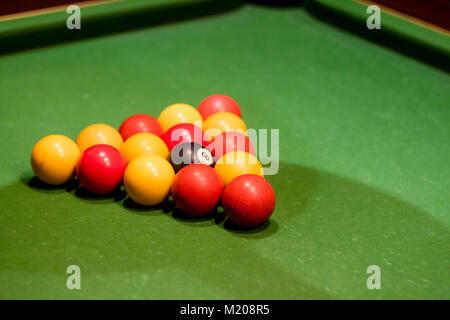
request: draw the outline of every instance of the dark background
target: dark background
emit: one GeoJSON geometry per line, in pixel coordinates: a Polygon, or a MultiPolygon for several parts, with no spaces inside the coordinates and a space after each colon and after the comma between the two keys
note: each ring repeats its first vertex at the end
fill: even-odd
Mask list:
{"type": "MultiPolygon", "coordinates": [[[[406,14],[441,27],[447,30],[450,30],[450,0],[377,0],[364,2],[378,4],[406,14]]],[[[62,0],[3,0],[1,3],[0,12],[0,16],[10,14],[62,5],[67,4],[81,3],[98,2],[93,0],[78,1],[62,0]]],[[[301,1],[289,0],[255,0],[257,3],[273,5],[298,2],[301,1]]]]}
{"type": "Polygon", "coordinates": [[[80,1],[60,0],[2,0],[0,7],[0,15],[4,15],[22,12],[27,11],[40,9],[52,7],[66,4],[85,3],[94,2],[91,0],[80,1]]]}

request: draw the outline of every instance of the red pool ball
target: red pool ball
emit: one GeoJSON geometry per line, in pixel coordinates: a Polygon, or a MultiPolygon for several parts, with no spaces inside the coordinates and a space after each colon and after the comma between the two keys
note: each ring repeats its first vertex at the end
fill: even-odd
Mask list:
{"type": "Polygon", "coordinates": [[[89,147],[85,150],[77,163],[76,172],[81,185],[89,191],[96,194],[102,195],[110,193],[117,187],[120,185],[127,164],[125,159],[119,150],[109,145],[100,144],[89,147]]]}
{"type": "Polygon", "coordinates": [[[222,181],[213,168],[203,164],[192,164],[182,168],[176,175],[171,190],[173,199],[178,208],[189,215],[196,216],[203,216],[212,211],[220,200],[224,186],[222,181]]]}
{"type": "Polygon", "coordinates": [[[198,110],[202,116],[203,120],[204,120],[213,114],[221,112],[228,112],[233,113],[240,117],[241,117],[241,111],[239,106],[235,100],[228,96],[220,94],[216,94],[208,97],[203,100],[198,107],[198,110]]]}
{"type": "Polygon", "coordinates": [[[226,131],[216,136],[212,142],[208,144],[206,148],[210,151],[213,156],[216,163],[224,154],[235,151],[243,151],[255,155],[255,151],[253,145],[247,136],[241,133],[232,131],[226,131]]]}
{"type": "Polygon", "coordinates": [[[276,201],[274,191],[270,183],[260,176],[251,174],[245,174],[234,179],[225,187],[222,198],[222,204],[225,213],[229,219],[238,225],[245,227],[256,227],[262,224],[270,218],[274,210],[276,201]]]}
{"type": "Polygon", "coordinates": [[[162,137],[163,140],[166,144],[170,152],[175,146],[181,143],[194,142],[206,146],[208,143],[203,134],[201,128],[195,125],[188,123],[182,123],[174,126],[169,129],[162,137]]]}
{"type": "Polygon", "coordinates": [[[149,115],[145,114],[135,114],[135,115],[128,117],[121,125],[119,129],[119,133],[121,134],[124,141],[133,135],[139,133],[151,133],[156,135],[160,137],[162,136],[163,132],[162,128],[157,120],[153,117],[149,115]]]}

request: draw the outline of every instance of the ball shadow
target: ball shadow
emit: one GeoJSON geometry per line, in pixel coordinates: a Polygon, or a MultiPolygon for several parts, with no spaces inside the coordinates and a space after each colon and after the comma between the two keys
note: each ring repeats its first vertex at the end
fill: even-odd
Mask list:
{"type": "Polygon", "coordinates": [[[25,185],[34,190],[45,193],[61,193],[65,191],[69,192],[73,191],[79,187],[79,181],[75,178],[64,184],[58,185],[51,185],[43,182],[35,176],[31,177],[25,177],[20,179],[21,183],[25,185]]]}
{"type": "Polygon", "coordinates": [[[68,192],[72,192],[77,189],[80,185],[79,180],[75,178],[65,184],[65,190],[68,192]]]}
{"type": "Polygon", "coordinates": [[[120,186],[113,194],[113,198],[115,202],[119,202],[123,200],[127,197],[127,193],[125,189],[120,186]]]}
{"type": "Polygon", "coordinates": [[[209,221],[213,219],[218,215],[218,211],[217,207],[207,214],[203,216],[196,216],[190,215],[184,212],[180,209],[176,207],[175,206],[172,212],[172,217],[177,220],[185,222],[200,222],[209,221]]]}
{"type": "Polygon", "coordinates": [[[223,222],[226,218],[225,212],[222,210],[224,209],[220,210],[219,211],[215,217],[214,220],[215,224],[217,225],[223,222]]]}
{"type": "Polygon", "coordinates": [[[148,214],[156,215],[153,213],[158,213],[156,212],[167,214],[171,212],[173,210],[174,206],[172,202],[168,200],[167,200],[160,204],[155,206],[146,206],[139,204],[129,197],[128,197],[122,202],[122,206],[126,209],[131,211],[131,213],[138,215],[147,216],[151,216],[148,214]]]}
{"type": "Polygon", "coordinates": [[[116,202],[120,201],[125,198],[126,194],[125,191],[120,188],[117,188],[112,192],[108,194],[102,195],[96,194],[89,191],[85,188],[83,186],[79,186],[75,191],[74,193],[75,197],[87,202],[100,204],[107,203],[116,202]]]}
{"type": "Polygon", "coordinates": [[[255,227],[243,227],[236,224],[232,221],[230,219],[226,219],[224,223],[219,225],[224,229],[234,235],[251,239],[265,238],[271,236],[277,232],[279,228],[278,224],[275,220],[271,219],[268,220],[259,226],[255,227]]]}

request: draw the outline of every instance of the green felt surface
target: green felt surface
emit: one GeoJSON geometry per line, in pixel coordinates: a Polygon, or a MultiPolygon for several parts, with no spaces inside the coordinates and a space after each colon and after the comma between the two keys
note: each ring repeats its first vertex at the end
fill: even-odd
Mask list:
{"type": "Polygon", "coordinates": [[[272,8],[246,4],[228,13],[155,26],[7,55],[0,57],[0,135],[3,147],[0,161],[0,298],[60,298],[241,299],[245,298],[294,299],[348,299],[449,298],[449,223],[449,167],[450,79],[447,73],[343,31],[313,17],[303,8],[272,8]],[[280,169],[277,175],[267,177],[274,187],[277,197],[277,206],[270,223],[252,233],[234,229],[220,214],[207,220],[189,220],[169,210],[144,210],[131,206],[122,193],[114,198],[92,198],[73,186],[65,188],[45,188],[35,181],[29,163],[29,155],[35,142],[46,134],[59,133],[75,138],[80,130],[91,123],[102,122],[118,127],[129,114],[145,112],[157,116],[165,106],[179,101],[195,105],[212,93],[226,93],[240,103],[248,128],[280,128],[280,169]],[[66,290],[66,267],[73,264],[81,267],[82,290],[66,290]],[[368,290],[366,268],[373,264],[381,266],[382,290],[368,290]]]}

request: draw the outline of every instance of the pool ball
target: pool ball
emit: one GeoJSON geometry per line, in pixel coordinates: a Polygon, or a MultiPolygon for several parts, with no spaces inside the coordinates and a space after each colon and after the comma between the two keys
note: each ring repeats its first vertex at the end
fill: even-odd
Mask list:
{"type": "Polygon", "coordinates": [[[74,175],[76,165],[80,155],[80,151],[76,143],[71,139],[62,135],[49,135],[38,141],[33,148],[31,155],[31,167],[36,176],[42,181],[48,184],[55,185],[63,184],[71,180],[74,175]]]}
{"type": "Polygon", "coordinates": [[[198,107],[198,110],[202,116],[204,120],[213,114],[221,112],[228,112],[236,114],[239,117],[241,117],[241,112],[240,108],[238,104],[235,100],[228,96],[220,94],[216,94],[208,97],[203,100],[198,107]]]}
{"type": "Polygon", "coordinates": [[[175,175],[173,168],[167,160],[157,155],[143,155],[136,158],[129,163],[124,175],[124,186],[130,198],[140,205],[148,206],[152,206],[160,204],[168,197],[175,175]]]}
{"type": "Polygon", "coordinates": [[[120,150],[123,143],[122,137],[118,131],[114,128],[106,124],[93,124],[83,129],[78,136],[76,142],[81,152],[82,152],[91,146],[98,144],[105,144],[110,145],[120,150]]]}
{"type": "Polygon", "coordinates": [[[135,134],[140,133],[151,133],[161,137],[163,133],[162,129],[158,121],[153,117],[149,115],[145,114],[136,114],[127,118],[121,125],[119,129],[119,133],[120,133],[124,141],[125,141],[130,137],[135,134]]]}
{"type": "Polygon", "coordinates": [[[191,142],[195,142],[204,145],[208,143],[204,136],[201,128],[195,125],[188,123],[181,123],[174,126],[164,133],[165,134],[161,137],[166,144],[170,151],[177,145],[181,143],[191,142]]]}
{"type": "Polygon", "coordinates": [[[164,158],[167,158],[169,154],[169,150],[164,142],[161,138],[154,134],[148,133],[139,133],[132,136],[126,140],[122,146],[121,150],[127,162],[128,163],[137,157],[144,154],[153,154],[158,155],[164,158]]]}
{"type": "Polygon", "coordinates": [[[210,142],[214,137],[223,132],[230,131],[234,131],[246,134],[247,128],[243,120],[234,113],[226,112],[219,112],[221,113],[216,113],[207,118],[203,123],[203,130],[206,137],[210,142]]]}
{"type": "Polygon", "coordinates": [[[181,103],[177,103],[169,106],[164,109],[159,116],[158,120],[164,132],[168,131],[172,127],[178,124],[183,123],[189,123],[197,125],[201,127],[202,121],[202,117],[198,110],[190,105],[181,103]]]}
{"type": "Polygon", "coordinates": [[[102,195],[108,194],[115,190],[121,183],[126,166],[126,161],[120,151],[112,146],[103,144],[97,144],[86,149],[82,154],[76,168],[76,173],[81,185],[89,191],[95,194],[102,195]]]}
{"type": "Polygon", "coordinates": [[[235,151],[226,154],[219,159],[216,163],[214,168],[218,174],[221,178],[225,185],[229,184],[233,179],[239,176],[246,174],[253,174],[263,176],[263,169],[260,163],[255,156],[245,152],[241,151],[235,151]]]}
{"type": "Polygon", "coordinates": [[[215,161],[221,158],[224,154],[235,151],[244,151],[253,155],[255,155],[255,151],[253,145],[247,136],[241,133],[232,131],[227,131],[215,136],[214,140],[210,143],[206,147],[211,153],[214,157],[215,161]]]}
{"type": "Polygon", "coordinates": [[[177,172],[184,167],[190,164],[202,164],[213,167],[214,165],[214,161],[213,157],[209,151],[200,144],[196,143],[189,142],[187,143],[183,143],[178,145],[172,150],[170,154],[169,161],[176,172],[177,172]]]}
{"type": "Polygon", "coordinates": [[[236,178],[225,187],[222,198],[222,204],[225,213],[229,219],[238,225],[245,227],[256,227],[262,224],[270,218],[274,210],[276,200],[274,191],[270,183],[260,176],[251,174],[246,174],[236,178]]]}
{"type": "Polygon", "coordinates": [[[200,164],[193,164],[182,168],[176,175],[171,190],[173,200],[177,207],[187,214],[194,216],[203,216],[212,211],[220,200],[224,186],[220,178],[214,170],[214,169],[208,166],[200,164]]]}

